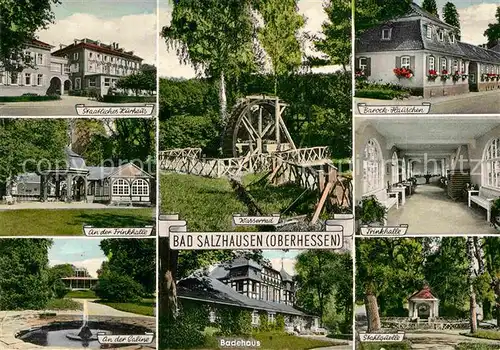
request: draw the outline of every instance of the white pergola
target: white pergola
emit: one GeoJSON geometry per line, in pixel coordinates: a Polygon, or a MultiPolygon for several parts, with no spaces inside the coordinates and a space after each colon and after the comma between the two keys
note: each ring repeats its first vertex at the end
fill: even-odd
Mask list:
{"type": "Polygon", "coordinates": [[[408,302],[409,318],[413,320],[417,320],[421,318],[426,318],[430,320],[437,318],[439,315],[439,299],[434,296],[428,286],[425,286],[422,290],[418,291],[408,298],[408,302]]]}

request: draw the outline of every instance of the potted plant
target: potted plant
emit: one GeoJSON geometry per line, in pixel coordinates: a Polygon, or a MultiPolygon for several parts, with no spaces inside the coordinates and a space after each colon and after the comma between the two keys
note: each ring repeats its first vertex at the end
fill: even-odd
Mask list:
{"type": "Polygon", "coordinates": [[[450,77],[450,76],[449,72],[445,69],[444,68],[441,72],[441,80],[444,81],[448,80],[450,77]]]}
{"type": "Polygon", "coordinates": [[[439,75],[436,70],[432,69],[428,71],[428,73],[427,77],[429,81],[435,81],[439,75]]]}
{"type": "Polygon", "coordinates": [[[457,71],[454,71],[456,72],[452,75],[452,79],[455,83],[456,82],[461,78],[461,73],[457,71]]]}
{"type": "Polygon", "coordinates": [[[396,76],[400,79],[402,78],[411,79],[414,75],[413,71],[409,68],[394,68],[393,71],[396,76]]]}
{"type": "Polygon", "coordinates": [[[461,74],[462,80],[463,80],[467,79],[468,75],[463,72],[462,71],[462,76],[461,74]]]}
{"type": "Polygon", "coordinates": [[[387,215],[387,210],[385,206],[381,204],[375,196],[367,196],[369,197],[364,197],[356,207],[356,211],[355,216],[358,228],[361,225],[382,226],[387,215]]]}
{"type": "Polygon", "coordinates": [[[359,70],[358,68],[355,73],[355,79],[359,81],[363,81],[368,79],[367,78],[366,74],[364,70],[359,70]]]}
{"type": "Polygon", "coordinates": [[[498,198],[492,202],[491,213],[490,221],[493,227],[498,230],[500,227],[500,198],[498,198]]]}

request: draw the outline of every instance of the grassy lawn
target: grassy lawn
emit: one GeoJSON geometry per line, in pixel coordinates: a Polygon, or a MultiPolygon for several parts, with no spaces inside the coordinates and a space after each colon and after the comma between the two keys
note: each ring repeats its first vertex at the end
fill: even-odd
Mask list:
{"type": "Polygon", "coordinates": [[[82,310],[83,308],[82,304],[79,303],[73,300],[66,298],[62,299],[53,299],[49,301],[46,307],[46,309],[51,310],[82,310]]]}
{"type": "Polygon", "coordinates": [[[142,208],[140,209],[53,209],[55,210],[33,209],[11,210],[0,211],[0,235],[82,235],[83,231],[83,225],[89,225],[97,227],[140,227],[153,224],[153,208],[142,208]]]}
{"type": "Polygon", "coordinates": [[[101,304],[106,305],[115,309],[126,312],[138,314],[146,316],[154,316],[154,308],[156,305],[156,299],[144,299],[140,302],[136,303],[122,303],[110,302],[99,300],[95,301],[101,304]]]}
{"type": "MultiPolygon", "coordinates": [[[[224,179],[214,179],[197,176],[171,173],[163,173],[160,180],[161,196],[161,214],[180,213],[183,220],[187,220],[190,231],[232,231],[232,213],[247,213],[248,209],[243,203],[239,201],[228,180],[224,179]]],[[[303,193],[304,189],[294,185],[275,186],[264,183],[254,183],[264,175],[262,174],[251,174],[244,177],[243,182],[249,192],[263,211],[267,214],[279,213],[286,209],[303,193]]],[[[293,211],[287,212],[286,215],[297,214],[307,214],[313,211],[316,195],[306,192],[300,199],[293,211]]],[[[244,229],[239,226],[238,230],[244,229]]]]}
{"type": "Polygon", "coordinates": [[[484,344],[462,343],[459,343],[455,348],[458,350],[498,350],[500,345],[484,344]]]}
{"type": "Polygon", "coordinates": [[[265,333],[259,333],[254,335],[253,338],[261,341],[261,348],[266,349],[310,349],[323,347],[327,347],[337,345],[347,345],[347,342],[337,341],[325,341],[323,340],[297,336],[286,334],[269,332],[265,333]]]}
{"type": "Polygon", "coordinates": [[[65,298],[88,299],[98,299],[93,290],[74,290],[69,292],[65,295],[65,298]]]}
{"type": "Polygon", "coordinates": [[[495,340],[500,340],[500,333],[499,331],[487,330],[478,330],[475,334],[469,333],[462,334],[469,337],[486,339],[495,340]]]}
{"type": "MultiPolygon", "coordinates": [[[[263,332],[252,335],[249,339],[257,340],[261,342],[260,348],[265,349],[299,350],[303,350],[340,345],[347,345],[347,342],[337,341],[328,341],[297,336],[276,332],[263,332]]],[[[218,348],[218,342],[216,337],[211,337],[209,332],[204,332],[209,336],[206,343],[203,348],[218,348]]],[[[235,338],[246,338],[244,337],[232,337],[235,338]]]]}
{"type": "Polygon", "coordinates": [[[402,342],[358,342],[356,348],[356,349],[363,350],[410,350],[411,348],[411,343],[408,341],[404,341],[402,342]]]}

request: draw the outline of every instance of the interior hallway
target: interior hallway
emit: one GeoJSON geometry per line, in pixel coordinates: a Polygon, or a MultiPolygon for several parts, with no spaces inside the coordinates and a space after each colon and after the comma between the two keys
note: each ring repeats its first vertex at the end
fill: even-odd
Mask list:
{"type": "Polygon", "coordinates": [[[435,182],[427,185],[423,184],[417,185],[416,190],[414,194],[406,197],[406,203],[398,209],[394,207],[388,212],[388,224],[392,226],[402,224],[408,224],[408,234],[491,234],[500,233],[494,229],[486,219],[486,210],[473,204],[470,209],[465,202],[458,201],[456,202],[449,198],[444,189],[440,187],[435,182]]]}

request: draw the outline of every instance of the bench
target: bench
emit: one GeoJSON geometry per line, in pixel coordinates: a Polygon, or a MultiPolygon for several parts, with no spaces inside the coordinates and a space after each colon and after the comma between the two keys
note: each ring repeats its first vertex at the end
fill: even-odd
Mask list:
{"type": "MultiPolygon", "coordinates": [[[[388,193],[387,189],[385,188],[381,188],[383,189],[377,191],[373,194],[382,205],[386,207],[387,210],[389,210],[395,205],[397,210],[399,208],[399,204],[398,193],[388,193]]],[[[388,225],[387,224],[387,219],[384,219],[384,226],[388,225]]]]}
{"type": "Polygon", "coordinates": [[[474,203],[487,210],[487,221],[489,222],[491,217],[491,213],[492,201],[496,199],[500,196],[499,192],[482,187],[478,190],[468,190],[468,206],[471,207],[471,203],[474,203]]]}
{"type": "Polygon", "coordinates": [[[6,195],[8,196],[4,196],[4,199],[8,205],[13,205],[15,203],[15,199],[11,196],[13,195],[6,195]]]}

